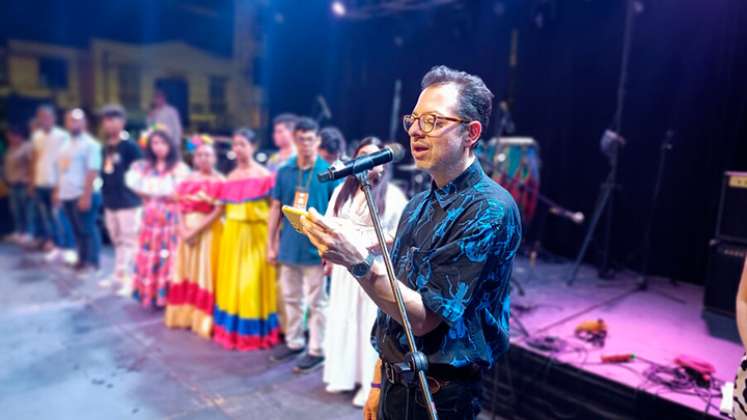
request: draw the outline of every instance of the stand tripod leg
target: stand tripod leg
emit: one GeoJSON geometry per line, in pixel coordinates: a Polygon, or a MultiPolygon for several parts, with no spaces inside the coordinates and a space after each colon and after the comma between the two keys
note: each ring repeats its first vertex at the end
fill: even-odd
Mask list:
{"type": "Polygon", "coordinates": [[[567,285],[571,286],[575,280],[578,271],[581,263],[586,254],[597,225],[602,214],[606,206],[613,187],[609,180],[603,184],[602,190],[583,242],[576,259],[574,262],[570,275],[567,281],[567,285]]]}

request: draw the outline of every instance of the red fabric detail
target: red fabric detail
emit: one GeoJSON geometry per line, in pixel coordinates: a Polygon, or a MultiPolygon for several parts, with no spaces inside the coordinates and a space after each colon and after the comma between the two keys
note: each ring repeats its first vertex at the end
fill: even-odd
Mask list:
{"type": "Polygon", "coordinates": [[[214,297],[213,293],[201,288],[196,283],[185,280],[179,283],[172,284],[168,293],[168,305],[183,305],[188,304],[193,306],[208,315],[212,315],[214,303],[214,297]]]}
{"type": "Polygon", "coordinates": [[[222,188],[220,182],[213,180],[188,180],[179,184],[177,188],[177,194],[179,197],[180,210],[184,213],[196,212],[203,213],[210,213],[214,209],[215,203],[218,199],[222,188]]]}
{"type": "Polygon", "coordinates": [[[216,324],[214,330],[213,340],[228,350],[247,351],[261,350],[270,349],[279,343],[279,328],[274,329],[270,334],[262,337],[257,336],[241,335],[235,332],[229,333],[226,329],[221,326],[216,324]]]}
{"type": "Polygon", "coordinates": [[[231,180],[224,182],[220,194],[221,201],[231,203],[239,203],[258,199],[267,196],[275,185],[275,175],[269,175],[261,178],[250,178],[231,180]]]}

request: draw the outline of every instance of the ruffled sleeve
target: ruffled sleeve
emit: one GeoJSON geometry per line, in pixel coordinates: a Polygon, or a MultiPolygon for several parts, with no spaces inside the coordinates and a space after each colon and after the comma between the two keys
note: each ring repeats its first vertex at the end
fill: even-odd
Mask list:
{"type": "Polygon", "coordinates": [[[141,194],[145,194],[144,187],[144,181],[147,162],[140,160],[133,163],[127,171],[125,175],[125,182],[126,186],[136,193],[141,194]]]}
{"type": "Polygon", "coordinates": [[[225,204],[236,204],[268,198],[274,186],[275,180],[274,174],[259,178],[252,178],[228,180],[223,183],[218,193],[219,197],[219,201],[225,204]]]}

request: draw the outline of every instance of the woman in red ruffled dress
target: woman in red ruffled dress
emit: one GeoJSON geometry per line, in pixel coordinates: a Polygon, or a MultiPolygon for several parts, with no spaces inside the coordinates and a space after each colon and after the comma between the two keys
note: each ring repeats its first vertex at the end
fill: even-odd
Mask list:
{"type": "Polygon", "coordinates": [[[172,283],[169,289],[164,321],[167,326],[173,328],[188,328],[204,338],[210,338],[213,330],[213,313],[216,269],[219,243],[222,226],[220,219],[224,210],[218,199],[224,177],[214,169],[216,162],[216,155],[211,139],[206,136],[194,138],[192,143],[195,147],[193,159],[194,172],[177,187],[180,217],[180,240],[176,255],[176,268],[172,283]]]}

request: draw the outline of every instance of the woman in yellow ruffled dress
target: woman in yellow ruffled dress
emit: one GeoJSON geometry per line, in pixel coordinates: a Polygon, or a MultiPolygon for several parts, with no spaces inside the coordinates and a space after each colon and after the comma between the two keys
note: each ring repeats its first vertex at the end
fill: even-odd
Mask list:
{"type": "Polygon", "coordinates": [[[232,149],[236,156],[237,167],[230,173],[221,190],[220,198],[225,206],[225,223],[220,245],[216,291],[214,340],[228,349],[243,351],[270,348],[279,342],[279,325],[276,310],[275,267],[266,262],[267,224],[269,213],[269,196],[274,184],[274,174],[253,159],[257,141],[254,133],[248,129],[240,129],[234,134],[232,149]]]}
{"type": "Polygon", "coordinates": [[[168,294],[164,321],[167,326],[173,328],[190,328],[199,335],[208,339],[212,336],[215,281],[219,242],[222,225],[219,219],[223,212],[223,208],[219,201],[223,178],[214,168],[216,161],[216,155],[210,138],[203,136],[192,140],[191,144],[195,148],[193,160],[194,172],[177,187],[180,216],[180,241],[177,249],[175,273],[168,294]]]}

